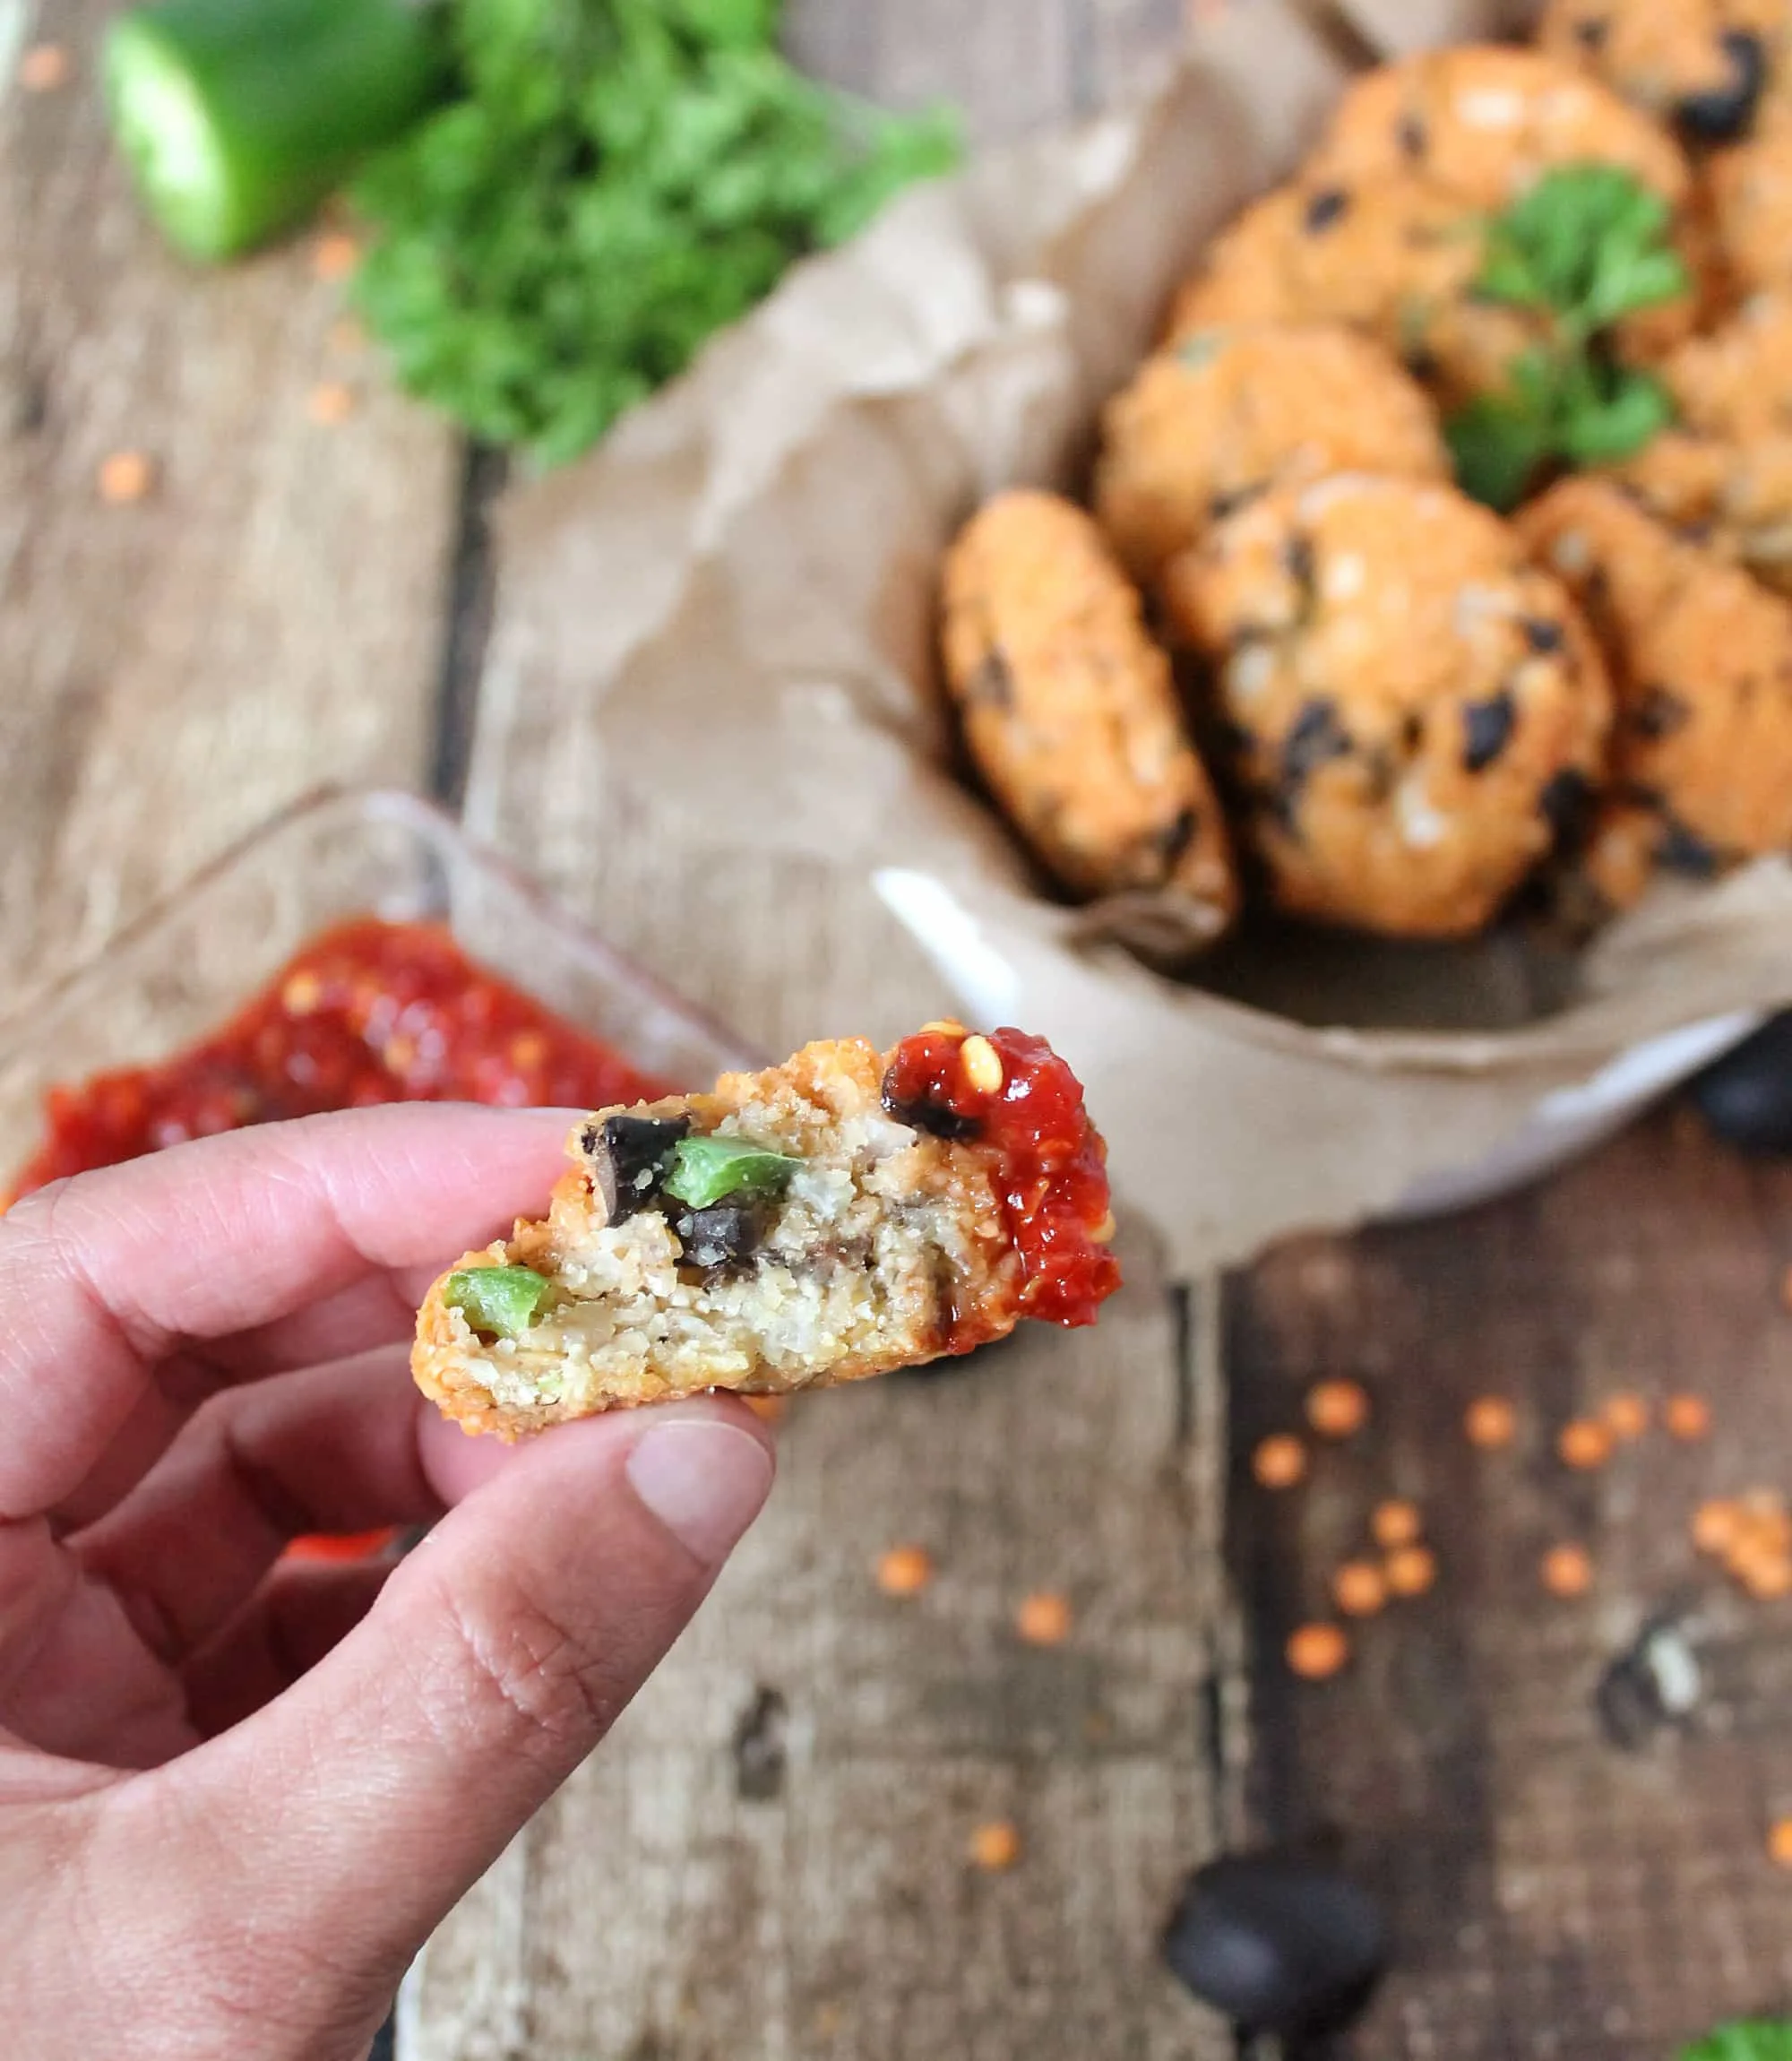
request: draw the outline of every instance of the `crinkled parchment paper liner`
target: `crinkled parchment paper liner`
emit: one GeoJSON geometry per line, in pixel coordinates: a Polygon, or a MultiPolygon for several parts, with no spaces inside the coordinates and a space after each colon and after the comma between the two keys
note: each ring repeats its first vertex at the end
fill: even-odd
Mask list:
{"type": "MultiPolygon", "coordinates": [[[[513,492],[503,511],[493,691],[527,696],[536,669],[590,679],[590,748],[626,777],[655,781],[675,766],[693,839],[820,851],[915,927],[983,1020],[1013,1020],[1052,1035],[1083,1074],[1124,1197],[1152,1217],[1184,1268],[1240,1259],[1293,1229],[1348,1225],[1425,1194],[1439,1202],[1512,1176],[1598,1129],[1792,994],[1792,871],[1768,865],[1702,894],[1667,898],[1611,931],[1588,957],[1571,1007],[1501,1034],[1313,1029],[1160,978],[1116,944],[1113,926],[1042,899],[1001,827],[951,773],[932,661],[936,570],[943,545],[979,497],[1003,483],[1073,479],[1087,457],[1095,409],[1136,361],[1170,288],[1212,231],[1296,158],[1345,77],[1342,62],[1283,0],[1236,0],[1149,107],[980,162],[961,179],[909,195],[855,246],[810,265],[583,464],[513,492]]],[[[1349,0],[1359,30],[1466,33],[1483,14],[1462,0],[1349,0]]],[[[1423,1023],[1462,1021],[1445,991],[1423,1023]]]]}

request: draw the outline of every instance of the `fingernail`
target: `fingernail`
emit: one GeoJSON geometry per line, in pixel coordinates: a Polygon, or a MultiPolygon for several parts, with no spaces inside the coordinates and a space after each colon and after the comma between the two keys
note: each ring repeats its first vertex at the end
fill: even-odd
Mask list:
{"type": "Polygon", "coordinates": [[[719,1565],[757,1514],[771,1488],[773,1464],[763,1446],[749,1432],[713,1419],[683,1419],[649,1427],[633,1449],[625,1466],[632,1486],[644,1506],[706,1567],[719,1565]]]}

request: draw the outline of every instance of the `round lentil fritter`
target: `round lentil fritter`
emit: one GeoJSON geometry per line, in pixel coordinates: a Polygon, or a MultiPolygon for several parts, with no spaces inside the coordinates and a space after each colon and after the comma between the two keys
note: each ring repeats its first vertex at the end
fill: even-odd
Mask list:
{"type": "Polygon", "coordinates": [[[1764,113],[1750,140],[1713,154],[1707,169],[1710,209],[1716,237],[1733,289],[1744,294],[1765,288],[1792,288],[1792,103],[1779,100],[1764,113]]]}
{"type": "Polygon", "coordinates": [[[1010,491],[984,506],[957,539],[945,562],[943,644],[946,677],[960,711],[968,749],[992,793],[1036,856],[1072,891],[1083,895],[1162,890],[1180,900],[1196,933],[1217,937],[1232,921],[1238,891],[1220,806],[1184,726],[1167,655],[1144,630],[1140,600],[1090,516],[1064,499],[1039,491],[1010,491]]]}
{"type": "Polygon", "coordinates": [[[1597,81],[1538,51],[1482,44],[1423,52],[1363,75],[1345,92],[1312,166],[1312,176],[1349,183],[1399,171],[1420,174],[1479,209],[1498,210],[1520,197],[1551,168],[1599,162],[1625,169],[1680,211],[1693,193],[1690,166],[1671,136],[1597,81]]]}
{"type": "Polygon", "coordinates": [[[1529,565],[1519,539],[1499,519],[1448,487],[1362,476],[1340,476],[1311,487],[1280,488],[1233,516],[1168,570],[1165,591],[1176,630],[1210,660],[1245,805],[1245,824],[1280,905],[1295,912],[1400,936],[1460,936],[1485,926],[1579,814],[1601,774],[1610,698],[1598,651],[1561,583],[1529,565]]]}
{"type": "Polygon", "coordinates": [[[1259,325],[1188,332],[1145,366],[1107,408],[1096,492],[1097,513],[1117,553],[1137,580],[1152,582],[1168,560],[1197,541],[1210,524],[1269,487],[1346,470],[1372,470],[1400,477],[1448,480],[1452,470],[1434,407],[1421,388],[1375,343],[1339,325],[1259,325]]]}
{"type": "Polygon", "coordinates": [[[1394,172],[1349,185],[1296,183],[1274,190],[1250,207],[1210,246],[1202,268],[1181,289],[1169,317],[1169,343],[1225,325],[1248,323],[1342,324],[1374,338],[1419,379],[1451,401],[1504,387],[1511,360],[1543,335],[1528,314],[1475,296],[1484,251],[1478,215],[1458,197],[1420,177],[1394,172]]]}
{"type": "Polygon", "coordinates": [[[1585,477],[1564,481],[1520,514],[1517,525],[1534,556],[1580,598],[1608,661],[1618,711],[1611,753],[1612,799],[1626,812],[1600,824],[1601,872],[1611,879],[1639,876],[1633,846],[1642,833],[1636,811],[1653,818],[1647,844],[1650,865],[1707,878],[1742,858],[1792,847],[1792,606],[1743,573],[1677,535],[1612,483],[1585,477]]]}
{"type": "Polygon", "coordinates": [[[1660,368],[1675,401],[1679,420],[1632,459],[1611,470],[1611,476],[1638,496],[1652,513],[1720,556],[1738,560],[1763,582],[1783,591],[1792,590],[1792,292],[1756,296],[1725,328],[1685,344],[1660,368]]]}
{"type": "Polygon", "coordinates": [[[1538,37],[1544,50],[1600,80],[1633,106],[1676,127],[1690,147],[1705,147],[1733,142],[1749,134],[1792,35],[1792,20],[1783,0],[1546,0],[1538,37]]]}

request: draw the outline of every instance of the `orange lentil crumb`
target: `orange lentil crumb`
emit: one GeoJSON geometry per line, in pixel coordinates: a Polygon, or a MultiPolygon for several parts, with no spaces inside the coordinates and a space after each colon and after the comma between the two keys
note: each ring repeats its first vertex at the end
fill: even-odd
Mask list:
{"type": "Polygon", "coordinates": [[[101,499],[114,506],[139,503],[148,496],[155,483],[156,470],[153,461],[142,451],[124,450],[113,453],[103,461],[98,472],[98,489],[101,499]]]}
{"type": "Polygon", "coordinates": [[[1545,1555],[1541,1565],[1541,1575],[1544,1585],[1551,1593],[1564,1599],[1579,1598],[1591,1588],[1593,1578],[1593,1564],[1585,1548],[1578,1544],[1567,1543],[1554,1547],[1545,1555]]]}
{"type": "Polygon", "coordinates": [[[1427,1593],[1434,1584],[1437,1574],[1437,1559],[1432,1549],[1423,1545],[1412,1545],[1397,1549],[1388,1556],[1384,1568],[1387,1585],[1392,1595],[1410,1599],[1427,1593]]]}
{"type": "Polygon", "coordinates": [[[325,382],[312,389],[307,406],[311,419],[321,427],[336,427],[348,420],[354,411],[356,402],[352,389],[339,382],[325,382]]]}
{"type": "Polygon", "coordinates": [[[1572,1468],[1583,1470],[1598,1469],[1611,1457],[1612,1434],[1601,1424],[1590,1419],[1572,1421],[1563,1428],[1557,1442],[1557,1451],[1562,1461],[1572,1468]]]}
{"type": "Polygon", "coordinates": [[[924,1548],[909,1545],[891,1548],[880,1557],[876,1571],[878,1585],[885,1594],[897,1597],[913,1596],[924,1591],[932,1580],[934,1570],[931,1557],[924,1548]]]}
{"type": "Polygon", "coordinates": [[[1373,1617],[1384,1608],[1387,1599],[1387,1584],[1383,1570],[1372,1562],[1347,1562],[1337,1569],[1331,1580],[1331,1594],[1340,1610],[1349,1617],[1373,1617]]]}
{"type": "Polygon", "coordinates": [[[329,230],[319,236],[314,244],[311,255],[311,265],[314,277],[323,280],[334,281],[345,279],[353,272],[359,260],[359,246],[353,236],[340,230],[329,230]]]}
{"type": "Polygon", "coordinates": [[[1710,1410],[1709,1403],[1702,1397],[1686,1393],[1669,1397],[1663,1407],[1663,1422],[1670,1436],[1684,1442],[1697,1442],[1707,1436],[1710,1427],[1710,1410]]]}
{"type": "Polygon", "coordinates": [[[1341,1440],[1356,1435],[1368,1420],[1370,1404],[1366,1392],[1355,1381],[1341,1379],[1319,1383],[1307,1393],[1306,1414],[1312,1427],[1322,1436],[1341,1440]]]}
{"type": "Polygon", "coordinates": [[[1779,1867],[1792,1869],[1792,1817],[1781,1817],[1770,1827],[1767,1842],[1768,1853],[1774,1864],[1779,1867]]]}
{"type": "Polygon", "coordinates": [[[1022,1639],[1034,1645],[1055,1646],[1063,1643],[1072,1631],[1073,1615],[1069,1601],[1061,1594],[1044,1591],[1025,1598],[1016,1613],[1016,1627],[1022,1639]]]}
{"type": "Polygon", "coordinates": [[[1736,1543],[1743,1528],[1743,1514],[1736,1502],[1721,1499],[1710,1499],[1701,1505],[1694,1513],[1690,1527],[1693,1542],[1701,1552],[1712,1555],[1724,1555],[1736,1543]]]}
{"type": "Polygon", "coordinates": [[[1409,1501],[1390,1500],[1377,1506],[1371,1516],[1371,1533],[1376,1543],[1384,1548],[1391,1549],[1416,1543],[1422,1537],[1423,1521],[1417,1507],[1409,1501]]]}
{"type": "Polygon", "coordinates": [[[1266,1488],[1279,1489],[1296,1486],[1305,1476],[1307,1470],[1307,1454],[1305,1447],[1297,1438],[1288,1435],[1274,1435],[1261,1441],[1253,1456],[1253,1472],[1258,1483],[1266,1488]]]}
{"type": "Polygon", "coordinates": [[[1619,1392],[1607,1398],[1603,1407],[1602,1415],[1605,1425],[1615,1439],[1628,1443],[1641,1438],[1649,1428],[1651,1414],[1650,1404],[1645,1398],[1632,1392],[1619,1392]]]}
{"type": "Polygon", "coordinates": [[[66,48],[59,44],[43,42],[31,47],[22,54],[17,74],[22,90],[33,93],[47,93],[59,90],[68,82],[73,72],[72,59],[66,48]]]}
{"type": "Polygon", "coordinates": [[[1756,1600],[1778,1600],[1792,1594],[1792,1558],[1779,1553],[1753,1551],[1741,1554],[1731,1564],[1732,1571],[1748,1594],[1756,1600]]]}
{"type": "Polygon", "coordinates": [[[1470,1403],[1465,1416],[1465,1432],[1471,1444],[1484,1450],[1495,1450],[1511,1444],[1516,1433],[1516,1414],[1512,1405],[1503,1397],[1487,1396],[1476,1399],[1470,1403]]]}
{"type": "Polygon", "coordinates": [[[977,1867],[988,1872],[1000,1872],[1012,1867],[1021,1856],[1021,1839],[1017,1828],[1009,1821],[992,1821],[978,1825],[972,1833],[969,1850],[971,1858],[977,1867]]]}
{"type": "Polygon", "coordinates": [[[1337,1625],[1317,1622],[1299,1627],[1288,1641],[1285,1656],[1291,1671],[1302,1678],[1317,1681],[1331,1678],[1346,1667],[1351,1650],[1347,1635],[1337,1625]]]}

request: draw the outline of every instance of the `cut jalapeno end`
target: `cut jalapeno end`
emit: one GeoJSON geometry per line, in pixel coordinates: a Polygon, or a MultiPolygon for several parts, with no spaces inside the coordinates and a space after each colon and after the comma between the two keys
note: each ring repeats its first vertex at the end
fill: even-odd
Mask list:
{"type": "Polygon", "coordinates": [[[159,0],[116,18],[106,35],[102,71],[113,131],[146,209],[170,241],[185,254],[207,263],[232,256],[304,220],[366,152],[393,139],[429,106],[444,77],[439,27],[429,9],[400,0],[159,0]]]}
{"type": "Polygon", "coordinates": [[[553,1291],[547,1278],[525,1266],[504,1266],[462,1270],[451,1274],[444,1285],[444,1304],[461,1312],[473,1330],[486,1338],[517,1338],[528,1331],[537,1320],[553,1291]]]}
{"type": "Polygon", "coordinates": [[[765,1196],[780,1193],[801,1162],[797,1159],[733,1137],[710,1136],[684,1139],[676,1147],[662,1185],[663,1192],[694,1210],[703,1210],[736,1195],[765,1196]]]}

